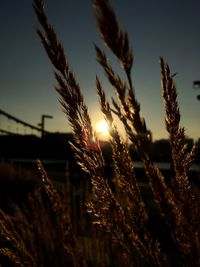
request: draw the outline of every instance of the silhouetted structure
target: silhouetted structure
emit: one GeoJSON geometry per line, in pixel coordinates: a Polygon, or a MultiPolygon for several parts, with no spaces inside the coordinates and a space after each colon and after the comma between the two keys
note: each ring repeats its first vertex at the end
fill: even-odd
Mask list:
{"type": "MultiPolygon", "coordinates": [[[[193,81],[193,88],[196,89],[200,89],[200,80],[195,80],[197,81],[193,81]]],[[[200,100],[200,95],[197,95],[197,99],[200,100]]]]}
{"type": "Polygon", "coordinates": [[[45,132],[46,134],[45,127],[45,119],[48,118],[50,119],[54,117],[50,115],[42,115],[41,118],[41,123],[38,125],[41,126],[41,136],[43,139],[45,132]]]}
{"type": "MultiPolygon", "coordinates": [[[[3,116],[10,120],[11,120],[19,124],[29,128],[32,130],[36,130],[36,131],[41,133],[41,137],[42,136],[47,133],[50,133],[44,129],[44,122],[45,118],[52,118],[52,116],[46,115],[42,115],[41,123],[40,126],[42,127],[38,127],[24,121],[0,109],[0,116],[3,116]]],[[[0,134],[13,135],[18,135],[20,134],[9,130],[1,129],[1,125],[0,128],[0,134]]]]}

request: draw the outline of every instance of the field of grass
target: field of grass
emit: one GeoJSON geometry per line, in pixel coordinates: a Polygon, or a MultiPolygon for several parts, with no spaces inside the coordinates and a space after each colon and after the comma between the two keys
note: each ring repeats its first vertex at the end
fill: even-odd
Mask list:
{"type": "MultiPolygon", "coordinates": [[[[11,204],[9,213],[0,209],[0,233],[1,237],[0,262],[1,266],[61,266],[84,267],[93,266],[97,267],[120,266],[132,267],[136,266],[143,267],[180,266],[196,267],[200,266],[200,205],[199,190],[191,180],[189,175],[189,171],[197,153],[197,145],[188,146],[184,129],[180,125],[181,116],[178,105],[175,78],[164,58],[160,58],[161,81],[162,93],[165,110],[165,123],[169,138],[171,150],[171,179],[167,183],[165,175],[152,159],[150,154],[151,138],[144,119],[141,115],[140,105],[135,94],[131,72],[133,67],[134,55],[130,45],[127,32],[122,29],[108,0],[92,0],[98,27],[103,42],[117,58],[127,78],[123,80],[108,60],[105,52],[95,44],[97,60],[104,70],[109,81],[114,89],[115,95],[111,102],[107,100],[106,94],[98,76],[96,79],[96,87],[102,112],[108,124],[110,137],[109,141],[112,149],[113,175],[113,184],[105,172],[105,160],[97,137],[93,128],[81,88],[67,60],[62,43],[60,42],[54,29],[49,23],[44,8],[44,0],[33,0],[33,8],[39,23],[37,33],[54,68],[55,77],[57,84],[55,88],[60,97],[60,102],[72,129],[74,140],[70,144],[76,159],[76,162],[89,177],[88,182],[83,183],[83,177],[80,177],[80,188],[74,187],[71,178],[73,174],[66,168],[66,183],[65,190],[58,191],[47,174],[41,162],[37,160],[37,168],[40,181],[26,197],[25,203],[11,204]],[[114,122],[114,116],[118,117],[124,127],[129,141],[134,147],[143,164],[147,181],[145,187],[138,183],[133,162],[127,145],[123,141],[114,122]]],[[[18,171],[13,172],[10,168],[12,177],[16,176],[18,171]]]]}

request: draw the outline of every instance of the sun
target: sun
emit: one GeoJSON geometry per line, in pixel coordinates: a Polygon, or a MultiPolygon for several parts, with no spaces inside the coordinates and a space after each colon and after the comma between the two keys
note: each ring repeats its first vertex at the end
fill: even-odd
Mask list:
{"type": "Polygon", "coordinates": [[[108,125],[106,121],[105,120],[102,120],[98,121],[95,125],[95,130],[98,137],[104,139],[108,139],[109,135],[108,125]]]}

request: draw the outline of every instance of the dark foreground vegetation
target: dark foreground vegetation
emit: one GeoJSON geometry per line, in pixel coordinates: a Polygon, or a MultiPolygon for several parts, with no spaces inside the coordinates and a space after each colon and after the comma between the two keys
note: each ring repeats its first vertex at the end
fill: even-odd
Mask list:
{"type": "MultiPolygon", "coordinates": [[[[41,179],[29,189],[30,193],[24,195],[20,202],[4,207],[0,210],[1,266],[72,266],[76,267],[97,266],[101,267],[116,266],[200,266],[200,237],[199,188],[190,180],[189,171],[197,152],[197,145],[188,146],[184,130],[180,125],[180,114],[177,101],[177,95],[174,77],[164,59],[160,58],[162,94],[164,100],[166,129],[169,135],[171,166],[170,182],[166,180],[163,172],[155,164],[150,151],[151,143],[148,129],[140,113],[140,106],[135,96],[131,74],[134,58],[127,34],[119,25],[114,12],[108,0],[93,0],[97,23],[103,41],[118,59],[128,79],[124,80],[116,73],[103,50],[95,46],[98,61],[103,68],[109,80],[115,91],[116,97],[112,99],[112,106],[107,98],[98,76],[95,80],[101,109],[109,126],[112,161],[112,183],[105,170],[105,158],[99,142],[93,131],[87,107],[84,101],[84,97],[66,58],[62,44],[58,41],[56,33],[48,21],[44,11],[44,0],[33,0],[33,7],[41,27],[37,32],[48,55],[54,67],[57,84],[56,89],[60,96],[61,104],[73,131],[73,140],[70,144],[77,163],[90,179],[85,182],[85,176],[80,176],[81,185],[76,189],[72,182],[73,176],[66,165],[66,186],[60,187],[53,183],[47,175],[41,162],[37,160],[37,168],[41,179]],[[127,146],[122,140],[114,122],[113,115],[118,117],[124,126],[129,140],[143,163],[146,177],[145,184],[138,182],[135,171],[133,158],[127,146]]],[[[23,177],[30,179],[30,174],[21,173],[23,177]]],[[[4,174],[11,168],[4,165],[4,174]]],[[[14,169],[13,176],[19,171],[14,169]]]]}

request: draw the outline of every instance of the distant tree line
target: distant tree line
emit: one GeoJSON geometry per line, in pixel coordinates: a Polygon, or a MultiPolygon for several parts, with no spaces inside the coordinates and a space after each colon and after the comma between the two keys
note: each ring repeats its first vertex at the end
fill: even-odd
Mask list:
{"type": "MultiPolygon", "coordinates": [[[[0,157],[1,159],[18,158],[29,158],[62,159],[70,160],[73,159],[73,153],[70,147],[69,142],[73,140],[73,137],[71,133],[56,133],[54,134],[48,134],[42,139],[37,137],[33,135],[26,135],[22,136],[18,135],[8,136],[0,136],[0,147],[1,145],[0,157]]],[[[149,149],[150,154],[153,161],[167,162],[171,161],[171,150],[170,145],[168,139],[160,139],[152,142],[152,143],[149,149]]],[[[111,147],[109,142],[103,141],[100,143],[107,163],[111,163],[111,147]]],[[[137,153],[132,143],[129,147],[133,160],[139,161],[137,153]]],[[[191,148],[194,142],[192,138],[187,138],[188,149],[192,149],[191,148]]],[[[200,148],[197,153],[196,162],[200,162],[200,148]]],[[[200,138],[198,142],[200,145],[200,138]]]]}

